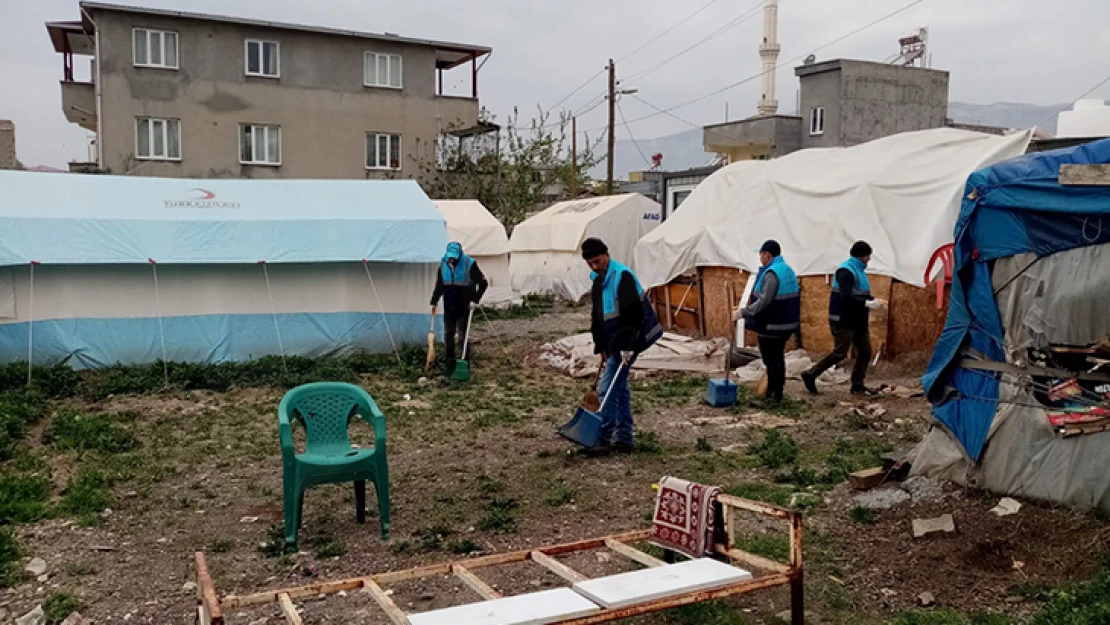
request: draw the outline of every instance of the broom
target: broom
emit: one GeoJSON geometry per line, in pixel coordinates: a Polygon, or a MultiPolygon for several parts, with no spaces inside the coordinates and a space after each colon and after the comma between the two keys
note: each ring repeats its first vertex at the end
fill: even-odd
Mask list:
{"type": "Polygon", "coordinates": [[[580,406],[590,412],[598,412],[600,408],[600,401],[598,391],[598,386],[600,377],[605,364],[598,366],[598,370],[592,385],[582,398],[580,406]]]}
{"type": "Polygon", "coordinates": [[[433,306],[431,316],[431,325],[427,339],[428,348],[425,371],[428,372],[433,368],[435,360],[435,339],[434,326],[436,307],[433,306]]]}

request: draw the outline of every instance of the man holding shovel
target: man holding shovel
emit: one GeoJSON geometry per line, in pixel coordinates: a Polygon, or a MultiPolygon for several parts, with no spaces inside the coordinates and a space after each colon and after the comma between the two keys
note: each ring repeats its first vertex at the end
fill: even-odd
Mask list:
{"type": "Polygon", "coordinates": [[[628,384],[629,371],[637,355],[650,347],[664,333],[655,312],[637,278],[629,268],[611,259],[606,244],[598,238],[587,238],[582,245],[582,256],[593,273],[591,331],[595,347],[595,353],[600,355],[603,370],[599,382],[599,390],[603,398],[601,413],[602,421],[597,452],[605,453],[611,448],[623,453],[634,451],[633,422],[631,396],[628,384]]]}
{"type": "Polygon", "coordinates": [[[468,331],[469,314],[472,308],[477,306],[488,287],[488,282],[475,260],[464,254],[460,243],[452,242],[447,245],[446,251],[442,259],[431,301],[433,318],[440,298],[444,300],[444,318],[445,370],[448,378],[454,373],[456,361],[456,335],[459,344],[465,344],[468,331]]]}
{"type": "Polygon", "coordinates": [[[756,277],[750,300],[746,306],[734,312],[733,319],[745,318],[745,328],[758,334],[760,354],[766,369],[768,382],[766,398],[773,403],[782,401],[786,379],[785,346],[791,335],[799,330],[801,307],[799,282],[794,271],[782,259],[780,243],[768,239],[760,249],[761,267],[756,277]]]}

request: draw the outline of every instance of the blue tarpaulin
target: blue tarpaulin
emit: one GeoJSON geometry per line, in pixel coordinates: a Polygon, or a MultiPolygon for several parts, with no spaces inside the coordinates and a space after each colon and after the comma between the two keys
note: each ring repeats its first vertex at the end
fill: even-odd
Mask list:
{"type": "Polygon", "coordinates": [[[966,350],[996,362],[1005,362],[1002,321],[995,298],[991,276],[991,260],[1032,252],[1039,258],[1074,248],[1110,243],[1110,186],[1064,186],[1058,183],[1061,165],[1110,164],[1110,140],[1103,140],[1068,149],[1027,155],[976,171],[969,178],[955,230],[955,261],[948,318],[922,383],[934,406],[932,414],[951,431],[974,462],[979,459],[994,416],[999,395],[998,377],[960,368],[957,361],[966,350]]]}

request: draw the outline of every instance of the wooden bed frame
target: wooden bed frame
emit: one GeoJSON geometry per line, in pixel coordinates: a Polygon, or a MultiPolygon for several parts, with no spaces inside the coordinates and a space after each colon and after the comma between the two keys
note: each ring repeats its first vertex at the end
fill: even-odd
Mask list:
{"type": "MultiPolygon", "coordinates": [[[[558,555],[606,548],[647,567],[663,566],[664,562],[629,545],[650,538],[648,529],[541,548],[491,555],[398,571],[250,594],[219,597],[202,551],[195,554],[197,578],[197,625],[226,625],[225,613],[252,606],[279,603],[288,625],[303,625],[292,600],[361,589],[370,594],[394,625],[411,625],[407,616],[381,587],[391,584],[430,577],[454,575],[485,601],[503,596],[479,578],[473,571],[493,566],[532,561],[571,583],[585,581],[587,577],[555,559],[558,555]]],[[[803,525],[801,513],[779,507],[721,494],[718,498],[721,522],[714,541],[714,552],[723,559],[754,569],[752,579],[720,588],[674,596],[617,609],[604,609],[591,616],[559,621],[557,625],[588,625],[614,621],[668,609],[773,587],[789,585],[791,590],[791,625],[804,625],[804,604],[802,547],[803,525]],[[790,537],[790,562],[785,564],[736,549],[734,540],[737,515],[743,511],[788,521],[790,537]]]]}

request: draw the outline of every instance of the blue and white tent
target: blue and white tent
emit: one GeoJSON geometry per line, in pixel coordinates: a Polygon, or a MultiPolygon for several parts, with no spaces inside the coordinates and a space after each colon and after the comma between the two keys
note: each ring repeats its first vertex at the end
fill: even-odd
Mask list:
{"type": "Polygon", "coordinates": [[[1070,149],[1023,156],[978,171],[969,178],[955,230],[955,265],[947,323],[923,381],[940,428],[934,428],[914,454],[914,472],[978,485],[991,490],[1060,502],[1081,507],[1110,509],[1110,475],[1103,462],[1110,454],[1110,432],[1061,439],[1047,419],[1042,380],[1015,372],[988,370],[1026,367],[1057,347],[1085,348],[1110,338],[1110,186],[1061,185],[1061,166],[1110,164],[1110,139],[1070,149]]]}
{"type": "Polygon", "coordinates": [[[393,343],[421,343],[428,330],[427,302],[447,237],[444,217],[414,181],[202,180],[0,172],[0,362],[68,363],[79,369],[166,360],[209,363],[246,360],[276,354],[319,356],[388,351],[393,343]]]}

